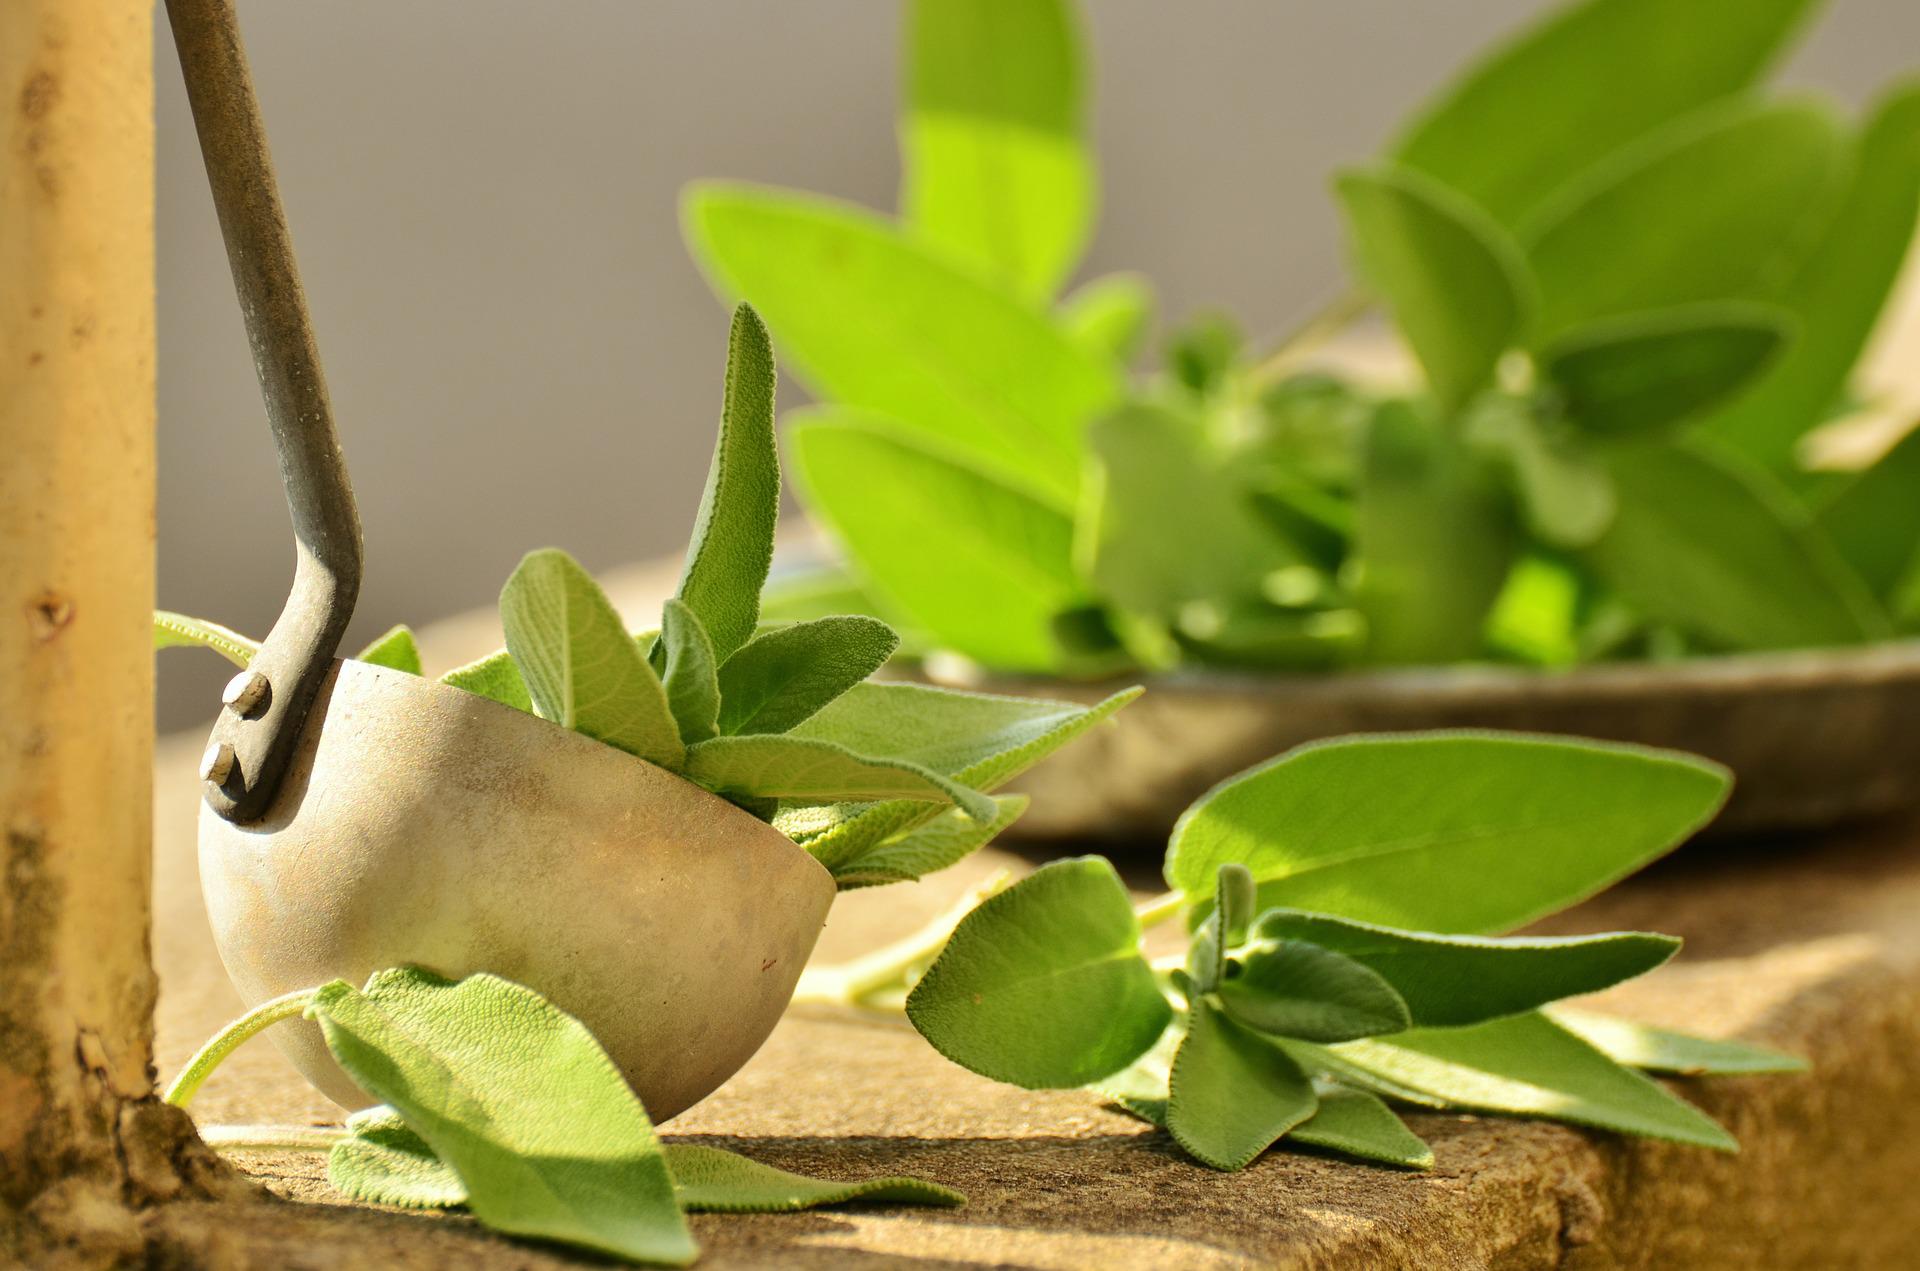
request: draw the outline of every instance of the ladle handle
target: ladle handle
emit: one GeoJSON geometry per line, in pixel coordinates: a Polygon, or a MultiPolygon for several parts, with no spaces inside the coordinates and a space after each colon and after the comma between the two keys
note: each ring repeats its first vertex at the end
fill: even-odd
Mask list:
{"type": "Polygon", "coordinates": [[[232,0],[167,0],[167,8],[204,160],[278,455],[296,540],[296,571],[288,601],[252,663],[229,686],[202,768],[204,796],[216,813],[234,823],[259,819],[279,788],[315,697],[353,612],[362,573],[361,531],[232,0]]]}

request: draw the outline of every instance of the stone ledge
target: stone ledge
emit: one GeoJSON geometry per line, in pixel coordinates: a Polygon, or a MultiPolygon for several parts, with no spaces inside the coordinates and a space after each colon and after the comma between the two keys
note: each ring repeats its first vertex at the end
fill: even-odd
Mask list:
{"type": "MultiPolygon", "coordinates": [[[[1416,1128],[1435,1145],[1439,1166],[1424,1176],[1380,1170],[1298,1152],[1273,1152],[1240,1175],[1221,1175],[1185,1162],[1162,1136],[1076,1092],[1024,1092],[979,1079],[939,1059],[903,1022],[813,1010],[791,1012],[762,1053],[724,1090],[671,1124],[673,1133],[708,1137],[771,1162],[833,1176],[909,1170],[963,1189],[971,1204],[958,1212],[882,1208],[695,1220],[709,1268],[865,1265],[1340,1268],[1904,1266],[1920,1236],[1920,1202],[1909,1183],[1920,1167],[1920,826],[1881,826],[1826,839],[1696,848],[1551,924],[1562,931],[1639,927],[1684,934],[1689,946],[1672,965],[1593,1004],[1645,1021],[1774,1044],[1812,1059],[1818,1077],[1729,1078],[1682,1083],[1685,1093],[1731,1127],[1745,1146],[1740,1158],[1500,1118],[1416,1115],[1416,1128]]],[[[207,937],[193,867],[196,738],[163,745],[158,776],[156,959],[162,976],[158,1056],[167,1073],[238,1007],[207,937]]],[[[195,1111],[208,1122],[324,1120],[336,1114],[266,1045],[247,1048],[207,1086],[195,1111]]],[[[844,897],[822,943],[823,956],[842,957],[909,929],[983,871],[1022,860],[996,850],[953,877],[844,897]]],[[[562,1266],[564,1257],[486,1238],[464,1220],[368,1213],[363,1221],[398,1240],[390,1265],[562,1266]]],[[[248,1157],[244,1167],[275,1193],[301,1203],[330,1198],[314,1157],[248,1157]]],[[[321,1228],[296,1204],[263,1228],[294,1246],[321,1228]]]]}

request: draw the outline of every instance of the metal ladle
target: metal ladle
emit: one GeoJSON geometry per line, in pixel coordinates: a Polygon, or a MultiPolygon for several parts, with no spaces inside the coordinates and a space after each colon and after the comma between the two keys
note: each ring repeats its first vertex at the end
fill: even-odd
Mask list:
{"type": "MultiPolygon", "coordinates": [[[[288,603],[250,665],[228,684],[203,763],[199,853],[202,888],[222,960],[247,1005],[342,977],[357,985],[376,969],[415,963],[451,977],[487,970],[531,986],[587,1024],[659,1121],[710,1093],[760,1047],[788,1002],[836,891],[826,869],[771,826],[671,773],[551,722],[415,675],[334,657],[358,595],[362,536],[231,0],[168,0],[167,8],[287,491],[298,557],[288,603]]],[[[332,1060],[315,1026],[302,1021],[273,1030],[285,1053],[320,1090],[347,1108],[372,1103],[332,1060]]]]}

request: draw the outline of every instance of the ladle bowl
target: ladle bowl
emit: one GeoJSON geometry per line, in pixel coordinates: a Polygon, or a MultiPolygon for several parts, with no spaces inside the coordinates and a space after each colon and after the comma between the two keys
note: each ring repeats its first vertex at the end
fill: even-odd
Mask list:
{"type": "MultiPolygon", "coordinates": [[[[320,687],[280,787],[261,819],[239,825],[203,805],[199,839],[201,882],[221,958],[247,1005],[338,978],[359,986],[375,970],[412,963],[452,978],[485,970],[528,985],[582,1021],[613,1058],[656,1122],[673,1116],[709,1094],[753,1055],[781,1016],[824,922],[836,885],[818,862],[771,826],[670,772],[532,715],[418,676],[353,661],[336,661],[320,687]]],[[[349,1109],[372,1103],[333,1061],[315,1025],[303,1019],[270,1030],[288,1058],[324,1094],[349,1109]]]]}

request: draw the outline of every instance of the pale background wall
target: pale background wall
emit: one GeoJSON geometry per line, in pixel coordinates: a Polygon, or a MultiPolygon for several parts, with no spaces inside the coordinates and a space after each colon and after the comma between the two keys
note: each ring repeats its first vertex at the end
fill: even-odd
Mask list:
{"type": "MultiPolygon", "coordinates": [[[[801,186],[890,209],[897,172],[892,137],[898,10],[887,0],[520,0],[253,0],[241,8],[365,526],[370,563],[353,638],[489,603],[524,549],[559,544],[596,569],[680,548],[697,499],[718,404],[726,320],[678,244],[675,192],[690,178],[719,175],[801,186]]],[[[1107,205],[1088,269],[1141,268],[1159,281],[1169,313],[1222,305],[1256,332],[1281,329],[1339,282],[1338,233],[1324,189],[1329,170],[1364,154],[1467,53],[1539,6],[1537,0],[1090,0],[1107,205]]],[[[163,33],[159,49],[160,409],[160,602],[264,634],[291,576],[291,541],[270,447],[172,53],[163,33]]],[[[1789,78],[1854,100],[1903,67],[1920,66],[1920,5],[1910,0],[1840,0],[1789,68],[1789,78]]],[[[164,658],[159,701],[163,728],[209,717],[223,671],[209,655],[164,658]]]]}

